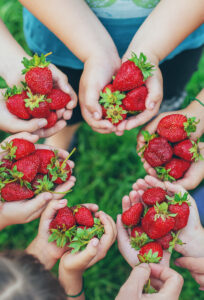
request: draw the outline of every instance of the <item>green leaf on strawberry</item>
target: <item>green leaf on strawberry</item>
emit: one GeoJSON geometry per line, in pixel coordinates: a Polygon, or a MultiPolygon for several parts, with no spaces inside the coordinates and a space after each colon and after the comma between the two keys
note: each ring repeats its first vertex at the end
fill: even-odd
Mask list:
{"type": "Polygon", "coordinates": [[[26,74],[29,70],[35,67],[42,67],[42,68],[46,67],[51,63],[47,61],[46,62],[46,57],[52,53],[45,54],[47,55],[41,54],[41,56],[38,56],[37,52],[36,55],[35,53],[32,59],[30,59],[30,60],[25,57],[23,58],[22,63],[24,65],[25,69],[22,70],[22,74],[26,74]]]}
{"type": "Polygon", "coordinates": [[[129,60],[134,62],[136,66],[140,69],[143,75],[144,79],[144,81],[149,77],[153,75],[152,71],[153,72],[155,70],[154,65],[150,64],[152,63],[147,62],[147,57],[142,53],[141,52],[139,57],[133,52],[132,51],[132,56],[129,60]]]}
{"type": "Polygon", "coordinates": [[[169,173],[171,170],[172,169],[168,169],[168,170],[163,167],[156,167],[155,169],[159,178],[163,181],[169,181],[171,182],[176,180],[175,178],[169,175],[169,173]]]}
{"type": "Polygon", "coordinates": [[[103,105],[106,109],[107,108],[111,105],[120,105],[122,104],[122,100],[125,98],[125,94],[124,94],[119,91],[111,92],[112,91],[108,88],[106,88],[106,93],[100,92],[101,100],[100,98],[99,103],[103,105]]]}

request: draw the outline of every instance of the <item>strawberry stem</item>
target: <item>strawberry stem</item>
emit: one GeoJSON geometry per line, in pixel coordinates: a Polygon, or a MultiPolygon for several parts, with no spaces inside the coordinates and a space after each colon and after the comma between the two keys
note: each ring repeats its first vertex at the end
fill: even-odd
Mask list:
{"type": "Polygon", "coordinates": [[[60,168],[61,170],[64,169],[65,166],[67,161],[72,155],[76,150],[76,146],[66,158],[63,162],[60,168]]]}
{"type": "Polygon", "coordinates": [[[52,54],[52,52],[50,52],[44,55],[46,57],[52,54]]]}

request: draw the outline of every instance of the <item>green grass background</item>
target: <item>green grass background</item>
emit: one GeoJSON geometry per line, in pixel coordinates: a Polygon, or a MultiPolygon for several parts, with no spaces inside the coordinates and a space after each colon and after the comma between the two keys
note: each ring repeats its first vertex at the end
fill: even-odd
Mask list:
{"type": "MultiPolygon", "coordinates": [[[[132,184],[139,178],[144,177],[145,172],[141,163],[136,154],[136,139],[138,131],[137,129],[127,132],[124,136],[120,137],[113,135],[101,135],[94,132],[90,129],[88,125],[83,124],[79,130],[79,144],[77,153],[75,156],[76,167],[74,172],[77,178],[77,182],[72,194],[70,194],[68,198],[71,203],[95,202],[99,204],[100,208],[108,213],[115,219],[117,214],[121,212],[121,202],[122,196],[130,192],[132,184]]],[[[130,269],[120,254],[115,243],[104,260],[100,262],[90,269],[86,271],[85,275],[86,297],[90,300],[109,300],[114,299],[120,287],[129,275],[130,269]]],[[[19,225],[7,227],[0,234],[0,249],[24,249],[32,240],[36,234],[38,226],[38,220],[25,225],[19,225]]],[[[0,16],[4,21],[10,31],[18,42],[28,51],[28,48],[24,39],[22,28],[22,6],[15,0],[0,0],[0,16]]],[[[191,277],[188,271],[177,268],[173,265],[173,261],[178,255],[174,253],[172,259],[171,266],[183,275],[185,282],[182,293],[180,297],[181,300],[204,299],[204,293],[198,290],[198,286],[191,277]]],[[[189,97],[195,96],[204,85],[204,54],[199,65],[199,69],[193,76],[186,88],[189,97]]],[[[5,87],[5,82],[0,78],[0,88],[5,87]]],[[[1,141],[5,137],[5,133],[0,132],[1,141]]],[[[185,105],[189,102],[186,98],[185,105]]]]}

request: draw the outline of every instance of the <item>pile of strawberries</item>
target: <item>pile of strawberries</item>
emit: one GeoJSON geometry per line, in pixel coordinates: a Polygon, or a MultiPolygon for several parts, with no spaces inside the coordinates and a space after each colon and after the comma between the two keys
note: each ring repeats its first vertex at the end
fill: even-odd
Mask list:
{"type": "Polygon", "coordinates": [[[203,159],[202,155],[199,153],[198,140],[196,142],[190,139],[190,133],[196,131],[196,125],[197,123],[194,117],[188,118],[181,114],[172,114],[166,116],[159,121],[157,128],[157,134],[150,135],[148,131],[141,131],[147,144],[138,151],[143,153],[142,154],[145,159],[156,171],[158,175],[162,180],[169,181],[174,181],[180,178],[182,178],[193,162],[203,159]]]}
{"type": "Polygon", "coordinates": [[[76,252],[84,250],[89,242],[92,238],[96,237],[100,239],[104,233],[104,227],[98,218],[94,218],[91,211],[86,207],[82,205],[79,205],[71,207],[65,207],[59,210],[51,222],[49,226],[50,234],[48,241],[53,243],[55,240],[58,247],[63,247],[67,246],[72,249],[72,253],[76,253],[76,252]]]}
{"type": "Polygon", "coordinates": [[[71,175],[72,171],[67,161],[75,149],[72,152],[64,161],[58,157],[58,152],[46,149],[36,149],[35,144],[24,139],[15,138],[10,142],[8,142],[1,146],[2,150],[5,151],[5,155],[0,162],[0,187],[1,201],[18,201],[32,198],[33,196],[43,192],[50,192],[54,190],[56,186],[65,182],[68,181],[71,175]]]}
{"type": "Polygon", "coordinates": [[[168,196],[165,190],[159,187],[154,187],[146,190],[142,196],[142,202],[136,204],[122,214],[122,221],[124,225],[131,229],[131,245],[134,249],[139,250],[138,258],[140,262],[153,263],[157,263],[163,258],[163,250],[167,250],[171,253],[177,243],[178,244],[182,245],[182,241],[178,239],[179,231],[187,225],[190,212],[188,200],[188,193],[183,194],[185,195],[176,194],[172,197],[168,196]]]}
{"type": "Polygon", "coordinates": [[[127,115],[137,114],[145,110],[145,101],[147,97],[148,91],[145,82],[148,77],[152,75],[153,65],[147,62],[146,56],[141,52],[139,57],[134,53],[132,53],[132,58],[123,63],[117,73],[113,80],[113,82],[106,85],[100,94],[101,97],[99,101],[102,107],[102,114],[104,119],[108,119],[112,124],[117,125],[121,122],[129,116],[127,115]]]}
{"type": "Polygon", "coordinates": [[[63,108],[68,104],[71,99],[70,95],[57,88],[53,88],[53,82],[52,73],[50,69],[48,68],[49,62],[46,61],[46,56],[49,54],[38,56],[36,53],[31,60],[24,58],[22,62],[26,68],[22,72],[25,76],[24,88],[14,86],[13,88],[8,88],[5,94],[6,104],[8,111],[21,119],[28,120],[34,118],[47,118],[47,125],[43,128],[50,128],[55,125],[58,119],[56,111],[63,108]]]}

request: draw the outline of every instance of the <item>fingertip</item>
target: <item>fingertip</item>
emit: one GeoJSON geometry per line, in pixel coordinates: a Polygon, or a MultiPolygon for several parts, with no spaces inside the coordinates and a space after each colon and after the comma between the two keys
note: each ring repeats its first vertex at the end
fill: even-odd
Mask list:
{"type": "Polygon", "coordinates": [[[150,102],[146,103],[146,108],[149,110],[153,110],[154,109],[156,104],[153,102],[150,102]]]}
{"type": "Polygon", "coordinates": [[[39,129],[45,127],[48,123],[46,119],[39,119],[38,124],[39,129]]]}
{"type": "Polygon", "coordinates": [[[93,115],[94,119],[96,120],[100,120],[101,117],[99,113],[98,112],[94,112],[93,115]]]}
{"type": "Polygon", "coordinates": [[[95,238],[93,238],[90,243],[92,243],[90,244],[94,247],[97,247],[99,243],[99,239],[95,238]]]}

